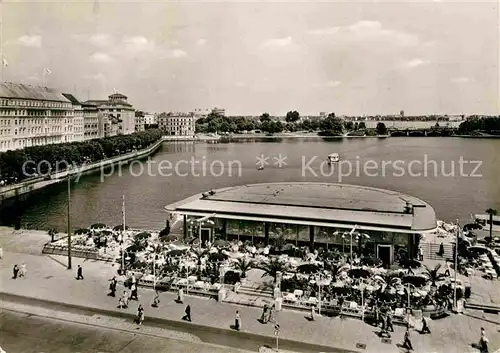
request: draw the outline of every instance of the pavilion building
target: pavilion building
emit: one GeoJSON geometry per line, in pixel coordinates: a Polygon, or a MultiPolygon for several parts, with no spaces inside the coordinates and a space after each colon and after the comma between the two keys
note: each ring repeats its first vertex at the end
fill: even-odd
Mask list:
{"type": "Polygon", "coordinates": [[[353,248],[356,253],[378,258],[388,265],[393,263],[399,257],[408,255],[414,258],[417,250],[415,245],[419,235],[435,231],[437,227],[435,211],[428,203],[415,197],[394,191],[354,185],[322,183],[291,182],[293,183],[272,183],[245,185],[208,191],[169,205],[164,208],[172,215],[183,216],[183,233],[185,238],[199,236],[202,241],[212,241],[216,238],[231,240],[236,239],[273,244],[274,239],[279,238],[299,246],[307,245],[313,248],[317,246],[336,248],[347,253],[353,248]]]}

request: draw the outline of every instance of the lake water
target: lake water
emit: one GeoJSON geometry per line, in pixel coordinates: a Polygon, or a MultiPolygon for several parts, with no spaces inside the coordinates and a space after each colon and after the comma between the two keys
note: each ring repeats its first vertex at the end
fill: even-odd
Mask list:
{"type": "MultiPolygon", "coordinates": [[[[126,224],[135,228],[158,229],[164,226],[166,215],[162,207],[166,205],[197,193],[228,186],[253,183],[302,181],[317,182],[338,182],[390,189],[410,194],[425,200],[434,207],[439,218],[449,221],[460,219],[462,223],[468,221],[470,213],[484,212],[489,206],[500,210],[500,139],[415,138],[379,138],[316,140],[312,141],[298,139],[244,140],[228,143],[211,144],[200,142],[164,143],[161,149],[151,159],[149,165],[136,163],[104,176],[98,174],[82,177],[72,188],[72,223],[74,227],[85,227],[100,221],[112,226],[121,224],[121,202],[123,193],[126,198],[126,224]],[[342,163],[331,168],[324,161],[329,153],[338,153],[342,163]],[[268,157],[264,170],[256,169],[257,156],[268,157]],[[460,171],[460,159],[469,163],[463,163],[460,171]],[[191,161],[195,161],[194,167],[190,166],[191,161]]],[[[29,196],[25,201],[11,202],[0,210],[0,224],[13,224],[16,216],[21,215],[23,224],[33,228],[47,229],[52,226],[61,231],[66,231],[66,184],[51,187],[29,196]]]]}

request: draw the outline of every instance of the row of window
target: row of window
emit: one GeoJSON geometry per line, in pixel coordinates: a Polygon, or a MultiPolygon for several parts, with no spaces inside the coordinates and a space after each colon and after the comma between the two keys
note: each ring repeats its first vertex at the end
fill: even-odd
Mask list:
{"type": "Polygon", "coordinates": [[[58,102],[42,101],[31,100],[13,99],[0,99],[0,106],[16,106],[33,107],[37,107],[60,108],[70,108],[72,107],[71,103],[58,102]]]}

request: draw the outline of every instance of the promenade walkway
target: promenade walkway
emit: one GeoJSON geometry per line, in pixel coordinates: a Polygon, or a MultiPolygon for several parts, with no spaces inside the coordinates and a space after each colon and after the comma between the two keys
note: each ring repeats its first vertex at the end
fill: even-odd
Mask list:
{"type": "MultiPolygon", "coordinates": [[[[112,264],[73,258],[73,271],[66,270],[66,258],[59,256],[45,256],[5,252],[0,267],[0,292],[103,310],[120,311],[117,307],[117,298],[107,297],[108,281],[116,272],[117,267],[112,264]],[[27,278],[11,280],[13,264],[22,264],[23,260],[27,266],[27,278]],[[76,269],[79,264],[83,267],[84,280],[79,281],[75,279],[76,269]]],[[[377,329],[358,320],[318,317],[313,323],[305,319],[305,313],[287,310],[277,313],[276,318],[280,325],[280,338],[357,351],[394,353],[402,351],[395,345],[401,342],[404,332],[403,328],[397,327],[391,344],[383,343],[376,334],[377,329]],[[366,344],[366,350],[356,349],[356,343],[366,344]]],[[[234,321],[235,310],[239,310],[242,320],[243,332],[274,337],[273,324],[264,325],[257,321],[261,314],[261,309],[221,304],[213,300],[187,296],[183,305],[177,304],[173,293],[160,293],[160,308],[152,308],[153,291],[140,288],[140,302],[144,305],[146,318],[160,318],[177,321],[181,321],[186,304],[190,304],[192,310],[193,324],[208,326],[225,330],[229,330],[234,321]]],[[[416,352],[429,353],[459,353],[476,352],[469,344],[479,341],[479,327],[485,327],[490,343],[492,352],[500,347],[500,334],[494,320],[486,320],[482,312],[473,316],[465,315],[452,316],[444,319],[428,322],[432,331],[432,335],[421,335],[416,332],[411,335],[416,352]]],[[[132,302],[127,312],[135,314],[138,303],[132,302]]],[[[118,295],[123,290],[119,286],[118,295]]]]}

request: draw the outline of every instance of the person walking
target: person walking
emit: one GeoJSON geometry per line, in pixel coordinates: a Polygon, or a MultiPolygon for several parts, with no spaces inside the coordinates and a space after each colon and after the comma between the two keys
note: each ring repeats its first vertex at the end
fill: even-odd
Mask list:
{"type": "Polygon", "coordinates": [[[443,257],[444,255],[444,245],[441,241],[440,247],[439,245],[439,250],[437,254],[438,256],[443,257]]]}
{"type": "Polygon", "coordinates": [[[449,265],[447,261],[446,260],[444,266],[445,270],[445,274],[444,275],[449,277],[450,275],[450,269],[449,265]]]}
{"type": "Polygon", "coordinates": [[[144,320],[144,309],[141,304],[139,304],[137,314],[137,321],[138,325],[142,325],[142,324],[144,320]]]}
{"type": "Polygon", "coordinates": [[[267,322],[274,322],[274,317],[275,305],[273,304],[269,309],[268,313],[267,322]]]}
{"type": "Polygon", "coordinates": [[[11,278],[16,279],[18,278],[19,271],[19,268],[17,264],[15,264],[13,268],[13,277],[11,278]]]}
{"type": "Polygon", "coordinates": [[[404,337],[403,345],[403,349],[404,348],[411,351],[413,350],[413,348],[410,337],[410,329],[408,324],[404,337]]]}
{"type": "Polygon", "coordinates": [[[421,334],[426,334],[426,333],[430,334],[431,332],[429,328],[426,320],[425,317],[422,317],[422,325],[421,334]]]}
{"type": "Polygon", "coordinates": [[[488,344],[488,340],[485,333],[485,330],[482,326],[481,328],[481,333],[479,342],[478,347],[480,351],[480,353],[489,353],[488,344]]]}
{"type": "Polygon", "coordinates": [[[386,326],[387,331],[395,332],[394,331],[394,329],[392,320],[392,316],[390,313],[387,315],[386,326]]]}
{"type": "Polygon", "coordinates": [[[117,282],[116,277],[113,277],[110,281],[109,287],[110,293],[108,295],[112,297],[115,297],[117,282]]]}
{"type": "Polygon", "coordinates": [[[153,300],[153,302],[151,306],[155,308],[157,308],[159,303],[160,303],[159,296],[159,294],[157,290],[155,290],[155,296],[153,300]]]}
{"type": "Polygon", "coordinates": [[[181,287],[178,291],[178,293],[177,302],[182,304],[183,302],[184,295],[183,290],[181,287]]]}
{"type": "Polygon", "coordinates": [[[27,267],[25,263],[26,262],[22,262],[19,273],[19,277],[26,277],[27,271],[27,267]]]}
{"type": "Polygon", "coordinates": [[[315,321],[315,305],[312,305],[311,308],[310,319],[311,321],[315,321]]]}
{"type": "Polygon", "coordinates": [[[183,320],[185,320],[191,322],[191,309],[189,304],[188,304],[185,309],[185,317],[184,315],[183,320]]]}
{"type": "Polygon", "coordinates": [[[78,280],[82,280],[84,279],[83,274],[83,270],[81,266],[82,265],[78,265],[77,271],[77,275],[76,279],[78,280]]]}
{"type": "Polygon", "coordinates": [[[266,304],[268,303],[264,304],[263,311],[260,319],[261,323],[265,324],[266,322],[267,324],[267,318],[268,304],[266,304]]]}
{"type": "Polygon", "coordinates": [[[240,331],[241,325],[241,318],[238,310],[236,311],[235,320],[235,330],[240,331]]]}
{"type": "Polygon", "coordinates": [[[134,282],[131,286],[131,294],[130,299],[134,300],[138,300],[138,293],[137,284],[135,283],[134,282]]]}

